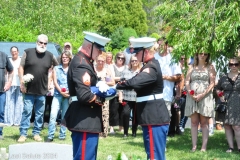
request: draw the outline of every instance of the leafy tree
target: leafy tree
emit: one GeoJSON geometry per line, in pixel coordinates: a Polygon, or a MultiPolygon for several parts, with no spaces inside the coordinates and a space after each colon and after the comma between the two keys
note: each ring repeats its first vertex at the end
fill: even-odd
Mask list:
{"type": "Polygon", "coordinates": [[[230,0],[207,0],[197,1],[175,0],[177,1],[169,0],[165,0],[165,2],[158,7],[156,13],[159,17],[161,16],[165,22],[165,26],[170,29],[167,35],[167,38],[170,44],[174,45],[175,58],[179,58],[183,54],[188,57],[198,52],[207,52],[211,53],[213,60],[223,54],[227,57],[233,56],[235,52],[238,47],[240,40],[240,20],[239,15],[240,1],[230,0]]]}
{"type": "Polygon", "coordinates": [[[96,29],[104,35],[109,37],[115,30],[121,26],[125,28],[132,28],[136,31],[138,35],[142,35],[140,36],[146,35],[147,29],[147,25],[146,14],[142,8],[142,4],[141,0],[130,0],[132,1],[126,0],[119,1],[105,0],[94,0],[94,3],[98,12],[97,19],[98,19],[97,23],[97,27],[96,29]]]}
{"type": "Polygon", "coordinates": [[[162,24],[161,17],[157,17],[158,19],[158,23],[156,23],[155,16],[155,12],[154,12],[157,6],[158,7],[160,5],[162,0],[141,0],[143,4],[143,8],[147,15],[148,32],[146,33],[149,35],[155,32],[156,33],[160,34],[161,32],[161,28],[162,24]]]}
{"type": "Polygon", "coordinates": [[[77,48],[81,45],[83,38],[82,31],[87,30],[92,30],[94,25],[94,21],[95,9],[92,2],[88,0],[44,0],[38,1],[20,0],[2,0],[0,3],[0,7],[1,11],[0,14],[1,20],[0,24],[4,26],[6,30],[3,32],[1,29],[0,34],[0,39],[7,41],[35,41],[37,35],[43,33],[48,35],[50,41],[60,43],[62,46],[64,42],[68,41],[72,43],[76,53],[77,48]],[[30,34],[34,39],[26,36],[30,34]],[[20,36],[22,38],[15,38],[20,36]]]}
{"type": "Polygon", "coordinates": [[[116,29],[110,37],[111,39],[111,44],[112,48],[116,49],[120,49],[122,50],[128,47],[129,45],[129,37],[133,36],[136,37],[137,37],[136,31],[135,30],[131,28],[127,28],[119,27],[120,28],[116,29]]]}

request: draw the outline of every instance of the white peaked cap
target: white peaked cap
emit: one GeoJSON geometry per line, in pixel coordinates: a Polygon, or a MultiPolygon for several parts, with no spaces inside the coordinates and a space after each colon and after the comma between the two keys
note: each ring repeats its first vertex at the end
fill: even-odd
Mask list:
{"type": "Polygon", "coordinates": [[[154,38],[147,37],[144,37],[140,38],[130,39],[130,41],[131,45],[135,48],[146,48],[150,47],[154,45],[154,42],[156,42],[156,39],[154,38]]]}
{"type": "Polygon", "coordinates": [[[98,34],[85,31],[82,32],[86,35],[85,36],[84,38],[89,41],[93,43],[96,43],[102,46],[105,46],[111,39],[104,37],[98,34]]]}

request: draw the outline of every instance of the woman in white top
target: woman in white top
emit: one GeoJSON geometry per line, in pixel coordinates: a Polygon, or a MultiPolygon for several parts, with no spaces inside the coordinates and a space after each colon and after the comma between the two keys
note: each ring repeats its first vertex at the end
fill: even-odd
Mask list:
{"type": "MultiPolygon", "coordinates": [[[[107,85],[112,86],[116,85],[115,84],[114,77],[111,72],[110,69],[104,67],[105,65],[105,56],[101,55],[99,55],[96,60],[96,63],[95,70],[100,81],[105,81],[107,85]]],[[[100,132],[100,137],[106,138],[108,134],[109,118],[109,101],[105,101],[103,106],[102,107],[102,111],[103,129],[104,130],[101,134],[100,132]]]]}
{"type": "Polygon", "coordinates": [[[113,58],[113,54],[111,52],[107,52],[106,55],[105,69],[106,68],[108,68],[111,72],[114,78],[115,76],[114,67],[113,58]]]}
{"type": "Polygon", "coordinates": [[[5,114],[4,121],[6,125],[13,126],[11,125],[19,126],[21,121],[22,114],[23,108],[23,99],[22,94],[20,91],[20,83],[18,75],[18,69],[20,65],[21,58],[19,56],[19,52],[17,47],[13,46],[10,50],[12,57],[10,60],[14,68],[14,72],[13,77],[11,88],[6,92],[6,99],[5,114]]]}

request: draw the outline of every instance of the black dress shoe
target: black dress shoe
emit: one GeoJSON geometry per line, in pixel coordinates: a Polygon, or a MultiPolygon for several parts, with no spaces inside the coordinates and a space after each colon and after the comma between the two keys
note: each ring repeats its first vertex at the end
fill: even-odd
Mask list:
{"type": "Polygon", "coordinates": [[[176,129],[176,134],[181,135],[184,133],[179,129],[177,131],[176,129]]]}
{"type": "Polygon", "coordinates": [[[49,138],[45,141],[48,142],[52,142],[53,140],[54,139],[49,139],[49,138]]]}

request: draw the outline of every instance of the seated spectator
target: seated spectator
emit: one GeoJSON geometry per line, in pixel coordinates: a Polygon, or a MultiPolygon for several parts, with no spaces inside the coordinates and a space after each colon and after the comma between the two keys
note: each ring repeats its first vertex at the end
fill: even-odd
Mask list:
{"type": "MultiPolygon", "coordinates": [[[[54,135],[56,128],[56,120],[59,110],[61,110],[61,118],[62,120],[69,106],[69,97],[67,81],[67,77],[68,67],[70,63],[72,58],[72,54],[68,51],[64,51],[61,55],[61,58],[60,65],[54,67],[53,72],[53,78],[54,86],[55,86],[53,99],[52,103],[51,108],[50,120],[48,128],[48,137],[47,142],[52,142],[54,137],[54,135]]],[[[64,140],[66,136],[66,127],[61,125],[60,129],[59,138],[60,140],[64,140]]]]}

